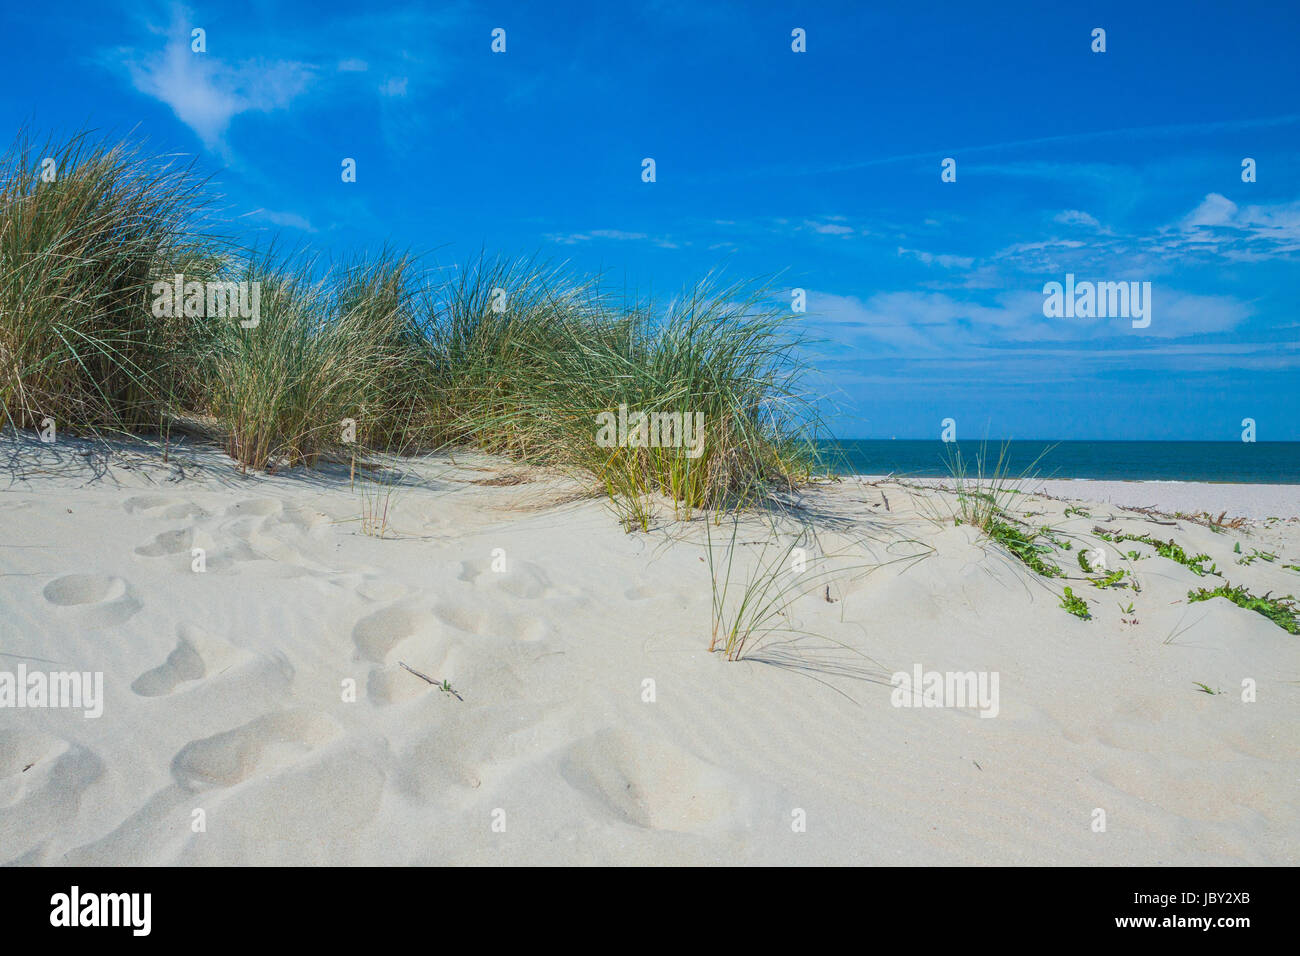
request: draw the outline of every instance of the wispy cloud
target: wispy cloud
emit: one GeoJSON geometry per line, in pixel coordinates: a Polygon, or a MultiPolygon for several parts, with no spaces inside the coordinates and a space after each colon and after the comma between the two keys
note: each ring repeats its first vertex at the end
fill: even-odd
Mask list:
{"type": "Polygon", "coordinates": [[[1161,237],[1165,250],[1180,249],[1202,253],[1213,252],[1233,261],[1260,261],[1273,258],[1293,258],[1300,249],[1300,200],[1270,204],[1254,204],[1242,207],[1218,193],[1209,193],[1174,229],[1168,230],[1161,237]]]}
{"type": "MultiPolygon", "coordinates": [[[[828,221],[821,222],[813,220],[804,220],[801,228],[809,230],[819,234],[826,235],[846,236],[854,234],[855,229],[841,221],[828,221]]],[[[830,217],[833,219],[842,220],[842,217],[830,217]]]]}
{"type": "MultiPolygon", "coordinates": [[[[1116,129],[1102,129],[1042,137],[957,146],[938,144],[929,149],[842,162],[762,167],[739,170],[729,169],[715,178],[764,178],[788,176],[821,176],[919,160],[932,160],[937,165],[940,157],[951,156],[957,158],[961,167],[961,158],[1045,146],[1098,142],[1116,138],[1141,139],[1202,136],[1228,131],[1300,125],[1300,112],[1278,116],[1184,124],[1172,124],[1116,129]]],[[[1023,162],[1010,165],[980,167],[989,171],[1046,176],[1050,175],[1048,167],[1056,164],[1023,162]]]]}
{"type": "Polygon", "coordinates": [[[286,108],[310,86],[317,71],[311,65],[293,60],[249,59],[232,63],[207,52],[194,52],[191,47],[191,31],[196,20],[185,7],[173,7],[170,27],[153,31],[164,38],[163,48],[150,51],[118,50],[115,59],[126,71],[135,89],[167,105],[180,121],[192,129],[207,148],[226,153],[225,135],[234,117],[247,112],[270,112],[286,108]]]}
{"type": "Polygon", "coordinates": [[[927,265],[937,265],[947,269],[957,268],[966,269],[971,268],[975,261],[973,257],[961,256],[946,254],[935,254],[921,250],[907,248],[899,246],[896,253],[902,257],[909,257],[917,260],[927,265]]]}
{"type": "Polygon", "coordinates": [[[164,104],[211,150],[232,161],[230,142],[231,127],[241,115],[293,110],[295,116],[309,115],[311,107],[374,100],[383,132],[390,145],[409,143],[412,134],[426,134],[432,110],[386,107],[387,102],[423,96],[445,80],[453,66],[451,56],[432,57],[417,38],[435,35],[465,14],[459,5],[428,12],[412,7],[322,17],[306,32],[286,9],[266,27],[267,34],[240,32],[240,49],[276,49],[278,57],[229,57],[230,29],[208,31],[206,53],[191,50],[191,31],[203,20],[184,5],[174,4],[160,14],[145,15],[139,32],[157,39],[156,43],[99,51],[99,65],[123,76],[139,92],[164,104]]]}
{"type": "Polygon", "coordinates": [[[1220,194],[1211,193],[1190,213],[1185,217],[1182,223],[1184,227],[1210,226],[1228,223],[1237,211],[1237,205],[1220,194]]]}
{"type": "Polygon", "coordinates": [[[544,238],[552,242],[568,245],[590,242],[594,240],[648,242],[662,248],[677,249],[680,244],[667,237],[656,237],[645,233],[611,229],[598,229],[579,233],[547,233],[544,238]]]}
{"type": "Polygon", "coordinates": [[[1235,332],[1254,314],[1251,305],[1228,296],[1206,296],[1158,286],[1153,289],[1150,327],[1134,331],[1128,318],[1051,318],[1044,316],[1041,286],[1002,291],[980,302],[940,292],[901,291],[878,293],[865,299],[823,292],[809,292],[809,323],[835,345],[837,358],[888,355],[895,358],[933,358],[943,361],[980,357],[994,363],[1035,343],[1052,344],[1069,353],[1119,355],[1127,343],[1147,358],[1181,340],[1235,332]]]}
{"type": "Polygon", "coordinates": [[[295,229],[310,233],[317,231],[308,218],[297,213],[289,211],[280,211],[260,208],[246,214],[248,218],[265,221],[277,226],[295,229]]]}
{"type": "Polygon", "coordinates": [[[1100,222],[1092,215],[1084,211],[1071,209],[1061,211],[1053,217],[1053,221],[1065,225],[1081,226],[1100,231],[1102,228],[1100,222]]]}

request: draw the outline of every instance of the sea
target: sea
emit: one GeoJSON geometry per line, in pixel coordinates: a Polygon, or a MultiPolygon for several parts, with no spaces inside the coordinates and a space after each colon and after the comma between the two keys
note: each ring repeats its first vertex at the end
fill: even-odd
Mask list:
{"type": "Polygon", "coordinates": [[[992,476],[1002,456],[1001,472],[1009,477],[1144,481],[1300,484],[1300,442],[1108,441],[1036,441],[1032,440],[943,442],[938,440],[841,439],[821,442],[822,454],[835,475],[895,475],[913,477],[950,477],[959,452],[967,476],[980,472],[979,459],[983,457],[983,474],[992,476]]]}

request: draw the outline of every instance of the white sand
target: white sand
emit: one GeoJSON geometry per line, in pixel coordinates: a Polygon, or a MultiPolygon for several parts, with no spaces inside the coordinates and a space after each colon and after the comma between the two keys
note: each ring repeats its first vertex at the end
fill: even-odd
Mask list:
{"type": "MultiPolygon", "coordinates": [[[[1261,519],[1300,515],[1300,485],[1218,483],[1166,481],[1110,481],[1075,479],[1047,479],[1022,483],[1027,491],[1040,491],[1055,497],[1106,503],[1135,508],[1152,508],[1171,513],[1194,515],[1207,512],[1216,517],[1225,512],[1229,515],[1261,519]]],[[[909,483],[937,486],[952,485],[951,479],[912,479],[909,483]]],[[[857,476],[856,480],[875,481],[884,476],[857,476]]]]}
{"type": "MultiPolygon", "coordinates": [[[[949,519],[951,500],[937,491],[844,482],[805,494],[804,513],[818,515],[823,550],[843,555],[829,587],[794,601],[782,621],[813,636],[770,635],[748,663],[709,654],[711,588],[701,522],[665,522],[649,534],[625,534],[599,499],[575,499],[572,483],[537,475],[521,485],[474,484],[516,469],[480,455],[424,462],[392,499],[390,538],[361,533],[362,494],[350,489],[346,470],[244,478],[215,450],[185,451],[168,466],[122,449],[106,460],[75,442],[17,447],[9,438],[0,458],[0,668],[103,671],[106,702],[98,720],[64,709],[0,709],[0,862],[37,864],[238,863],[518,863],[1297,864],[1300,852],[1300,637],[1222,599],[1188,604],[1188,588],[1220,583],[1158,556],[1129,563],[1111,548],[1107,566],[1132,569],[1143,591],[1102,591],[1082,580],[1046,581],[949,519]],[[997,672],[1000,712],[990,720],[969,709],[892,707],[889,674],[920,664],[925,670],[997,672]],[[1080,621],[1058,607],[1062,583],[1089,600],[1094,620],[1080,621]],[[451,684],[460,700],[403,669],[398,662],[451,684]],[[205,549],[206,572],[191,571],[191,548],[205,549]],[[1257,701],[1242,702],[1242,680],[1256,682],[1257,701]],[[344,682],[356,681],[356,702],[344,701],[344,682]]],[[[1282,518],[1220,533],[1184,520],[1168,526],[1105,504],[1063,518],[1066,502],[1024,496],[1016,506],[1077,543],[1051,558],[1079,579],[1075,558],[1095,524],[1175,539],[1257,593],[1300,592],[1300,527],[1294,489],[1262,491],[1263,486],[1145,486],[1129,501],[1109,483],[1081,483],[1091,498],[1282,518]],[[1281,556],[1239,565],[1234,543],[1281,556]]],[[[738,566],[752,567],[768,531],[752,519],[741,529],[738,566]]],[[[812,553],[806,580],[826,566],[812,553]]]]}

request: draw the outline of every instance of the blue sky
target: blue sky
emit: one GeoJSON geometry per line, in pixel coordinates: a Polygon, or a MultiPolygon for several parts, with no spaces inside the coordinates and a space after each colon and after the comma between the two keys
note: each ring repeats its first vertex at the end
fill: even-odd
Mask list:
{"type": "Polygon", "coordinates": [[[282,239],[339,254],[395,243],[448,267],[484,249],[567,261],[579,272],[604,271],[612,285],[665,296],[714,268],[736,277],[779,274],[777,289],[806,288],[809,310],[796,321],[821,342],[810,354],[819,372],[808,384],[841,437],[938,438],[942,418],[956,418],[960,438],[1238,439],[1243,417],[1256,419],[1259,440],[1300,440],[1300,4],[1290,3],[786,3],[738,2],[351,4],[307,2],[8,5],[2,15],[4,125],[60,135],[85,127],[144,136],[154,148],[197,155],[241,237],[282,239]],[[1135,330],[1128,319],[1045,318],[1042,286],[1069,273],[1090,281],[1150,281],[1151,326],[1135,330]],[[341,182],[342,158],[357,159],[357,182],[341,182]],[[957,182],[940,182],[943,158],[957,160],[957,182]],[[657,182],[641,182],[642,158],[655,158],[657,182]],[[207,53],[191,52],[192,28],[205,29],[207,53]],[[1257,160],[1257,182],[1242,182],[1242,158],[1257,160]],[[506,53],[491,52],[491,30],[506,30],[506,53]],[[791,51],[793,28],[806,30],[807,53],[791,51]],[[1091,52],[1096,27],[1106,29],[1106,53],[1091,52]]]}

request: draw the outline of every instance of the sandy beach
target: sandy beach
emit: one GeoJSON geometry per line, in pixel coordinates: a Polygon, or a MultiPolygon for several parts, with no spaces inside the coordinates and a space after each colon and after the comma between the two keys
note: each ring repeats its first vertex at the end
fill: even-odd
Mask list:
{"type": "Polygon", "coordinates": [[[952,494],[918,484],[844,479],[806,489],[774,527],[752,514],[738,526],[676,521],[665,504],[650,532],[629,534],[583,482],[479,454],[444,454],[350,477],[348,465],[247,476],[215,448],[173,448],[166,464],[150,449],[7,438],[0,516],[0,670],[102,672],[102,714],[32,705],[0,711],[0,861],[9,864],[1194,864],[1300,863],[1300,637],[1223,597],[1190,603],[1188,590],[1227,582],[1276,596],[1300,592],[1300,514],[1295,487],[1045,482],[1047,496],[1017,495],[1016,515],[1052,529],[1063,547],[1049,556],[1069,578],[1045,579],[970,527],[954,523],[952,494]],[[709,651],[713,592],[708,550],[734,550],[733,580],[744,580],[796,526],[816,529],[799,585],[782,604],[781,622],[735,662],[709,651]],[[921,671],[995,676],[996,699],[973,706],[916,706],[892,675],[921,671]],[[1201,574],[1123,535],[1175,541],[1219,573],[1201,574]],[[1075,561],[1081,549],[1122,577],[1129,587],[1098,587],[1075,561]],[[1087,602],[1088,621],[1061,608],[1064,585],[1087,602]],[[1223,528],[1171,515],[1227,511],[1223,528]]]}
{"type": "MultiPolygon", "coordinates": [[[[1025,490],[1059,498],[1101,503],[1136,509],[1153,509],[1172,514],[1198,515],[1204,513],[1216,517],[1220,514],[1258,519],[1287,517],[1300,514],[1300,485],[1290,484],[1198,482],[1190,481],[1124,481],[1077,479],[1031,479],[1022,483],[1025,490]]],[[[924,478],[908,478],[907,483],[939,488],[953,484],[950,479],[924,478]]],[[[881,475],[854,476],[855,480],[875,482],[888,477],[881,475]]]]}

